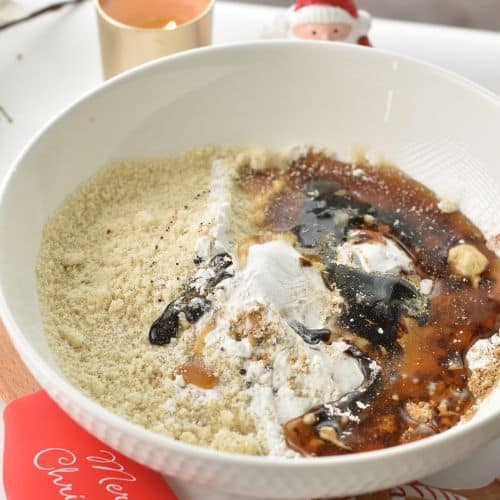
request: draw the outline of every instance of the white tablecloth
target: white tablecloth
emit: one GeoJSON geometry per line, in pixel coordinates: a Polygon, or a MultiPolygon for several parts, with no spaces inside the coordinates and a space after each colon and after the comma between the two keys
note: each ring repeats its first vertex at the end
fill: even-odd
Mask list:
{"type": "MultiPolygon", "coordinates": [[[[13,28],[0,32],[0,103],[13,118],[13,123],[9,123],[0,115],[0,179],[33,134],[55,114],[102,81],[99,58],[98,41],[92,1],[80,5],[66,8],[13,28]]],[[[444,67],[459,73],[500,94],[500,34],[429,25],[382,20],[376,19],[370,36],[375,46],[409,55],[444,67]]],[[[265,25],[269,25],[282,9],[218,1],[215,10],[214,44],[259,39],[265,25]]],[[[477,487],[487,483],[500,473],[500,441],[496,441],[462,463],[433,477],[432,484],[444,487],[477,487]]],[[[0,447],[2,434],[2,423],[0,423],[0,447]]],[[[187,494],[183,493],[182,500],[188,500],[187,494]]],[[[208,500],[207,492],[203,493],[204,500],[208,500]]],[[[190,498],[201,498],[196,495],[190,498]]]]}
{"type": "MultiPolygon", "coordinates": [[[[92,2],[87,2],[81,5],[66,8],[58,12],[47,14],[37,19],[0,32],[0,103],[15,119],[10,125],[0,116],[0,177],[27,141],[48,119],[101,81],[98,42],[92,2]]],[[[376,46],[410,55],[448,68],[468,77],[500,94],[500,34],[384,20],[375,20],[371,36],[376,46]]],[[[269,24],[280,9],[275,8],[218,1],[215,11],[214,42],[218,44],[241,40],[252,40],[260,37],[264,25],[269,24]]]]}

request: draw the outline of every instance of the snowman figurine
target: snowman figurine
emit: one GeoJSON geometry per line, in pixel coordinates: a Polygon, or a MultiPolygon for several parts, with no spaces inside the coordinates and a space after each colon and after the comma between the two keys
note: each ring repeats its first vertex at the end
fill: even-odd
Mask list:
{"type": "Polygon", "coordinates": [[[287,34],[289,38],[298,39],[345,42],[367,46],[371,46],[368,35],[371,24],[371,17],[369,13],[362,10],[358,10],[353,0],[297,0],[295,4],[290,8],[286,16],[287,34]]]}

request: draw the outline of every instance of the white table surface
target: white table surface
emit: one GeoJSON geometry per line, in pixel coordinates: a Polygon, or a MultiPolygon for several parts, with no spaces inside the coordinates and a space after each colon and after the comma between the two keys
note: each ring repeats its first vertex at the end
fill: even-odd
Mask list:
{"type": "MultiPolygon", "coordinates": [[[[68,7],[5,31],[0,31],[0,103],[15,120],[10,124],[0,115],[0,179],[33,134],[53,116],[102,81],[96,25],[91,1],[78,6],[68,7]]],[[[500,33],[495,33],[376,19],[370,36],[374,45],[427,61],[457,72],[500,94],[500,33]]],[[[271,24],[273,19],[283,9],[218,1],[215,9],[214,44],[260,39],[265,25],[271,24]]],[[[500,474],[500,440],[487,446],[467,460],[431,478],[429,483],[442,487],[471,488],[483,486],[500,474]]],[[[206,490],[201,495],[179,492],[184,500],[200,498],[208,499],[206,490]]],[[[0,419],[0,447],[1,451],[2,424],[0,419]]],[[[0,483],[0,499],[2,490],[0,483]]]]}
{"type": "MultiPolygon", "coordinates": [[[[82,5],[66,8],[58,12],[47,14],[37,19],[0,32],[0,103],[15,119],[10,125],[0,116],[0,176],[5,171],[27,141],[49,118],[101,82],[98,40],[92,2],[87,2],[82,5]],[[21,61],[16,57],[22,53],[21,61]]],[[[500,34],[428,25],[382,20],[375,20],[371,36],[374,45],[419,58],[448,68],[466,76],[500,94],[500,34]]],[[[260,37],[264,25],[270,23],[280,8],[223,2],[218,2],[215,11],[214,42],[218,44],[241,40],[252,40],[260,37]]]]}

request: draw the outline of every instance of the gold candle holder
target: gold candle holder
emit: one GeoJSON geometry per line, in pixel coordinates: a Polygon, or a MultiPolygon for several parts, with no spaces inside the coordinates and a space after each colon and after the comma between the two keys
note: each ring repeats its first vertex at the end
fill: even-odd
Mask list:
{"type": "Polygon", "coordinates": [[[100,0],[94,0],[97,14],[103,73],[105,80],[133,67],[155,59],[181,51],[199,47],[209,45],[212,39],[212,16],[215,0],[209,0],[206,9],[193,19],[188,22],[178,25],[169,22],[164,28],[143,28],[127,25],[111,17],[103,8],[100,0]]]}

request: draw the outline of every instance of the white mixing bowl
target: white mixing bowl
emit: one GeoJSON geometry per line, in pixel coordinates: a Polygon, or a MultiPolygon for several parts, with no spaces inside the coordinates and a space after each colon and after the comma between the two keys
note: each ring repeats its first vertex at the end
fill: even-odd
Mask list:
{"type": "Polygon", "coordinates": [[[400,56],[354,46],[300,42],[265,42],[197,50],[154,62],[109,81],[77,102],[42,130],[13,165],[0,193],[0,312],[17,349],[37,380],[63,409],[92,434],[133,459],[170,476],[238,494],[269,498],[305,498],[352,494],[381,489],[429,474],[449,465],[500,434],[499,390],[494,393],[472,420],[442,434],[412,444],[356,455],[295,460],[235,455],[204,449],[157,435],[114,415],[90,400],[63,377],[52,356],[43,331],[36,289],[35,265],[40,246],[42,229],[48,217],[73,189],[112,159],[163,155],[204,144],[260,144],[277,147],[308,143],[328,146],[345,155],[354,144],[367,144],[399,164],[403,169],[439,193],[460,198],[462,210],[490,236],[499,228],[500,172],[499,164],[500,102],[497,97],[471,83],[442,70],[400,56]]]}

